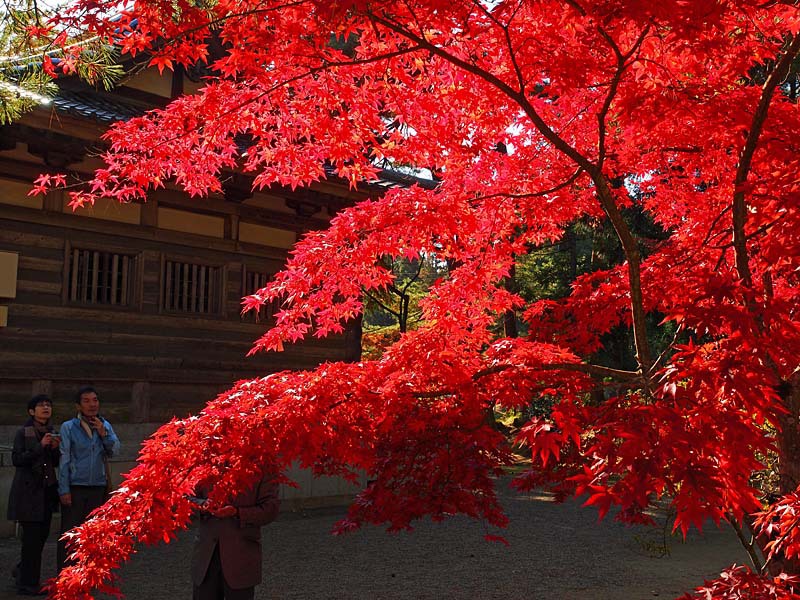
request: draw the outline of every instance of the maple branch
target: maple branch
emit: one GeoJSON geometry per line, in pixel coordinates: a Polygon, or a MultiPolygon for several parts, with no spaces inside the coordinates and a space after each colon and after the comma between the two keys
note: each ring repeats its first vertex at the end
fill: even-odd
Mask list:
{"type": "MultiPolygon", "coordinates": [[[[713,220],[709,227],[709,230],[705,237],[699,246],[706,246],[711,239],[714,235],[714,229],[721,219],[730,209],[730,207],[725,207],[713,220]]],[[[724,230],[720,233],[726,232],[724,230]]]]}
{"type": "Polygon", "coordinates": [[[789,213],[783,213],[768,223],[766,223],[758,228],[748,235],[747,234],[747,239],[749,240],[767,231],[785,218],[789,213]]]}
{"type": "MultiPolygon", "coordinates": [[[[712,245],[708,245],[709,241],[714,237],[720,236],[726,233],[725,229],[715,234],[714,229],[720,220],[730,209],[730,207],[726,207],[713,219],[708,231],[702,242],[694,247],[691,252],[686,253],[683,257],[672,264],[673,269],[693,262],[703,248],[709,247],[717,249],[717,247],[712,245]]],[[[685,273],[698,263],[695,262],[680,273],[685,273]]],[[[719,262],[714,270],[718,270],[720,264],[719,262]]],[[[724,252],[722,256],[724,257],[724,252]]]]}
{"type": "Polygon", "coordinates": [[[607,377],[627,382],[637,380],[640,375],[638,372],[611,368],[600,365],[589,364],[585,363],[565,363],[561,364],[555,363],[553,364],[540,366],[540,370],[563,370],[580,372],[600,377],[607,377]]]}
{"type": "Polygon", "coordinates": [[[800,520],[794,519],[790,526],[775,542],[761,568],[761,573],[764,573],[772,560],[782,548],[784,543],[792,532],[800,525],[800,520]]]}
{"type": "MultiPolygon", "coordinates": [[[[746,240],[748,241],[766,232],[785,218],[785,214],[776,218],[770,222],[762,225],[752,232],[746,235],[746,240]]],[[[729,242],[729,243],[717,245],[709,245],[710,248],[724,250],[734,246],[733,242],[729,242]]]]}
{"type": "Polygon", "coordinates": [[[404,286],[400,292],[401,294],[405,295],[410,286],[418,280],[421,274],[423,264],[422,260],[419,260],[416,272],[410,280],[404,286]]]}
{"type": "Polygon", "coordinates": [[[676,343],[681,332],[681,327],[679,324],[675,332],[672,340],[667,346],[659,355],[653,363],[648,374],[651,375],[655,374],[656,371],[661,363],[666,357],[669,351],[673,349],[676,343]]]}
{"type": "MultiPolygon", "coordinates": [[[[311,67],[305,72],[285,79],[276,83],[268,88],[263,90],[254,96],[237,104],[226,110],[218,112],[215,121],[219,122],[221,118],[238,112],[245,107],[251,105],[281,88],[328,70],[333,67],[341,67],[361,65],[387,60],[415,52],[421,48],[415,47],[410,47],[367,58],[344,61],[327,61],[322,66],[311,67]]],[[[184,129],[179,133],[150,146],[151,150],[184,138],[194,132],[203,132],[205,127],[202,123],[188,129],[184,129]]]]}
{"type": "Polygon", "coordinates": [[[520,89],[520,93],[525,93],[525,80],[520,67],[516,58],[516,55],[512,43],[509,30],[510,22],[509,25],[502,27],[506,41],[508,46],[509,56],[516,74],[520,89]]]}
{"type": "Polygon", "coordinates": [[[579,177],[584,171],[582,167],[579,167],[567,180],[549,189],[535,192],[517,194],[501,193],[477,196],[476,196],[475,200],[486,200],[496,198],[521,199],[542,197],[556,192],[570,185],[579,178],[579,177]]]}
{"type": "Polygon", "coordinates": [[[423,392],[416,392],[412,394],[413,397],[419,399],[430,399],[451,396],[453,396],[457,393],[453,390],[435,390],[437,391],[423,392]]]}
{"type": "MultiPolygon", "coordinates": [[[[600,167],[582,154],[549,126],[531,103],[524,92],[519,92],[497,76],[490,72],[451,54],[445,49],[429,41],[423,32],[418,34],[401,25],[369,11],[368,18],[401,36],[412,41],[422,48],[450,63],[482,79],[495,87],[518,105],[533,123],[539,132],[558,150],[572,160],[590,175],[597,188],[598,200],[613,226],[620,241],[629,265],[629,279],[631,294],[631,306],[633,327],[637,358],[643,375],[649,372],[651,363],[642,293],[640,268],[641,256],[637,243],[617,207],[607,180],[600,167]]],[[[574,6],[581,7],[570,2],[574,6]]]]}
{"type": "Polygon", "coordinates": [[[233,12],[205,21],[199,25],[171,34],[170,38],[166,40],[162,40],[163,44],[160,48],[153,48],[156,52],[160,51],[167,47],[172,46],[187,36],[207,29],[212,30],[218,25],[234,19],[238,19],[261,14],[266,14],[300,6],[308,3],[307,0],[298,0],[293,2],[288,2],[267,8],[256,8],[249,10],[238,12],[233,12]]]}
{"type": "Polygon", "coordinates": [[[699,146],[667,146],[660,149],[660,152],[664,153],[669,152],[692,153],[696,153],[698,154],[703,152],[703,148],[699,146]]]}
{"type": "MultiPolygon", "coordinates": [[[[532,370],[547,371],[563,370],[579,372],[601,377],[606,377],[616,379],[623,383],[630,383],[639,379],[640,374],[636,372],[615,369],[598,365],[582,363],[555,363],[528,367],[509,364],[495,365],[478,371],[472,375],[471,379],[476,382],[485,377],[512,369],[528,368],[532,370]]],[[[428,399],[455,395],[457,390],[449,389],[443,389],[424,392],[413,392],[413,397],[420,399],[428,399]]]]}
{"type": "Polygon", "coordinates": [[[472,63],[453,55],[443,48],[434,44],[428,40],[424,33],[417,34],[397,23],[369,11],[367,15],[371,20],[416,43],[419,47],[472,74],[495,87],[516,103],[531,120],[542,135],[556,148],[585,170],[590,171],[594,165],[575,148],[574,148],[548,125],[529,101],[524,91],[520,92],[494,74],[472,63]]]}
{"type": "Polygon", "coordinates": [[[666,90],[678,88],[678,82],[675,76],[669,69],[669,68],[659,62],[652,59],[645,57],[641,56],[637,59],[643,64],[647,64],[652,65],[664,72],[667,77],[671,80],[671,86],[665,86],[666,90]]]}
{"type": "Polygon", "coordinates": [[[734,530],[741,544],[745,549],[755,570],[760,573],[764,572],[765,565],[762,561],[756,549],[755,537],[752,533],[748,541],[747,536],[738,521],[730,511],[726,515],[726,519],[734,530]]]}
{"type": "Polygon", "coordinates": [[[723,250],[720,254],[718,259],[715,265],[714,270],[715,272],[720,270],[721,266],[725,263],[726,263],[726,254],[725,250],[727,250],[728,249],[723,249],[723,250]]]}
{"type": "Polygon", "coordinates": [[[747,215],[747,205],[745,199],[745,188],[760,135],[761,135],[775,91],[787,75],[792,63],[800,51],[800,35],[795,35],[791,42],[763,85],[761,97],[753,117],[750,129],[739,159],[735,180],[733,203],[733,243],[735,255],[735,265],[740,278],[746,287],[752,287],[752,274],[750,269],[745,230],[747,215]]]}
{"type": "Polygon", "coordinates": [[[642,31],[634,44],[628,52],[623,54],[621,50],[613,38],[601,27],[598,28],[599,33],[608,43],[616,57],[616,71],[611,81],[603,104],[597,115],[598,125],[598,153],[597,162],[598,168],[602,168],[605,157],[606,135],[606,119],[610,110],[613,101],[617,93],[623,75],[628,65],[628,61],[640,47],[650,30],[650,25],[647,25],[642,31]]]}
{"type": "Polygon", "coordinates": [[[646,330],[646,324],[640,275],[641,254],[634,236],[625,222],[617,206],[607,180],[602,171],[606,150],[606,119],[616,94],[629,60],[641,45],[649,32],[651,26],[647,25],[643,30],[630,50],[624,54],[610,35],[602,27],[598,27],[599,33],[609,44],[617,59],[617,69],[611,82],[603,105],[598,113],[598,151],[597,164],[591,176],[597,187],[598,200],[609,218],[619,239],[628,262],[629,270],[628,274],[631,296],[632,323],[637,356],[646,392],[649,387],[647,379],[652,371],[652,366],[646,330]]]}
{"type": "Polygon", "coordinates": [[[602,168],[605,159],[606,151],[606,118],[614,98],[616,96],[625,66],[621,56],[622,55],[618,55],[617,69],[610,83],[608,92],[601,108],[597,115],[598,127],[598,149],[597,162],[598,168],[602,168]]]}
{"type": "Polygon", "coordinates": [[[646,378],[651,370],[651,361],[646,329],[646,320],[641,283],[641,253],[637,243],[622,215],[615,201],[607,179],[599,169],[591,176],[597,187],[598,199],[610,221],[619,239],[628,263],[628,276],[630,288],[632,321],[637,360],[640,367],[641,374],[646,378]]]}
{"type": "Polygon", "coordinates": [[[485,16],[497,25],[503,32],[511,62],[515,72],[519,86],[519,91],[524,94],[525,88],[525,79],[517,60],[510,34],[510,27],[516,12],[511,16],[506,24],[502,24],[488,8],[480,2],[473,0],[473,4],[481,10],[485,16]]]}
{"type": "Polygon", "coordinates": [[[384,310],[389,313],[399,318],[400,316],[399,312],[395,311],[380,300],[379,298],[368,291],[364,291],[365,295],[377,304],[384,310]]]}
{"type": "Polygon", "coordinates": [[[510,369],[517,368],[527,368],[535,370],[562,370],[580,372],[600,377],[606,377],[616,379],[623,381],[633,381],[639,377],[639,373],[633,371],[621,370],[603,366],[585,363],[553,363],[529,367],[507,364],[496,365],[477,371],[471,378],[476,381],[481,378],[510,369]]]}
{"type": "Polygon", "coordinates": [[[586,11],[577,1],[573,0],[566,0],[566,4],[574,8],[580,15],[584,17],[588,15],[586,11]]]}

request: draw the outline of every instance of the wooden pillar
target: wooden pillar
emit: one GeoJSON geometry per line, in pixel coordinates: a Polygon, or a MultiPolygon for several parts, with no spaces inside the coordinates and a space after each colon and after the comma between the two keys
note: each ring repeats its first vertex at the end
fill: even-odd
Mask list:
{"type": "Polygon", "coordinates": [[[239,223],[240,217],[236,214],[228,214],[225,219],[225,228],[224,234],[226,239],[229,239],[234,241],[238,241],[239,235],[239,223]]]}
{"type": "Polygon", "coordinates": [[[184,95],[184,70],[181,64],[177,64],[173,70],[171,85],[171,99],[175,99],[183,95],[184,95]]]}
{"type": "Polygon", "coordinates": [[[140,224],[144,226],[157,227],[158,223],[158,203],[153,193],[147,199],[147,201],[142,203],[140,215],[140,224]]]}
{"type": "Polygon", "coordinates": [[[45,211],[59,213],[64,212],[65,202],[67,196],[65,192],[61,190],[52,190],[45,195],[43,202],[43,207],[45,211]]]}
{"type": "Polygon", "coordinates": [[[150,386],[149,382],[135,382],[132,387],[130,410],[130,419],[132,423],[141,423],[148,422],[150,410],[150,386]]]}

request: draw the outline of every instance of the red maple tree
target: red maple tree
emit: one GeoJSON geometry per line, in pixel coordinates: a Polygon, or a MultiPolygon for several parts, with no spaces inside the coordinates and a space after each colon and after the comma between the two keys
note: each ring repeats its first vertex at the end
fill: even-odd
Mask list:
{"type": "MultiPolygon", "coordinates": [[[[194,196],[220,190],[223,173],[235,168],[255,174],[255,186],[304,185],[325,176],[325,163],[355,186],[372,178],[381,164],[432,169],[440,182],[434,189],[411,186],[343,210],[325,231],[309,233],[296,246],[286,267],[268,286],[244,300],[246,309],[281,300],[277,323],[256,342],[253,351],[280,351],[286,342],[335,333],[362,311],[362,294],[394,283],[381,258],[434,257],[453,266],[423,300],[424,323],[392,344],[379,359],[352,364],[338,363],[238,383],[195,417],[171,421],[146,442],[137,465],[107,504],[75,534],[77,564],[63,572],[53,594],[57,599],[87,598],[88,589],[109,585],[113,570],[140,544],[166,539],[190,520],[189,494],[208,477],[217,482],[218,501],[256,476],[255,465],[267,460],[278,471],[296,460],[322,474],[368,473],[372,482],[357,498],[340,530],[369,522],[404,528],[425,515],[438,519],[460,512],[501,526],[506,520],[494,494],[495,479],[510,458],[505,439],[485,421],[488,406],[523,407],[540,394],[556,399],[550,418],[529,421],[518,438],[532,449],[532,468],[516,480],[520,487],[547,486],[564,496],[588,494],[587,503],[629,522],[648,522],[647,509],[663,498],[674,507],[681,532],[710,520],[757,526],[763,551],[787,569],[800,552],[798,404],[800,220],[799,108],[787,87],[800,53],[800,12],[793,2],[754,0],[472,0],[461,2],[434,0],[219,0],[215,2],[138,0],[120,12],[111,0],[79,0],[59,19],[105,37],[128,53],[149,52],[158,68],[208,61],[212,72],[200,94],[178,98],[167,107],[111,128],[105,166],[72,200],[78,205],[100,196],[134,201],[172,180],[194,196]],[[609,220],[625,256],[624,265],[576,278],[568,299],[527,304],[502,284],[519,255],[561,236],[575,219],[609,220]],[[628,372],[591,363],[606,334],[618,326],[631,328],[638,367],[628,372]],[[767,511],[750,478],[771,451],[779,452],[783,498],[767,511]],[[627,208],[643,211],[668,234],[664,241],[646,244],[624,218],[627,208]],[[676,326],[681,335],[656,357],[645,327],[654,314],[676,326]],[[510,310],[527,322],[527,337],[499,338],[495,325],[510,310]],[[603,401],[585,401],[599,389],[603,401]]],[[[704,598],[796,598],[796,580],[772,558],[759,569],[733,568],[698,593],[704,598]]]]}

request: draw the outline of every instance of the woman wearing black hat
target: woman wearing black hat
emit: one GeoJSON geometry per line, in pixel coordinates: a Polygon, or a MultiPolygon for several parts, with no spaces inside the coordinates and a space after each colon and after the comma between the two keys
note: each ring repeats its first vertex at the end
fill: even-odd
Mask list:
{"type": "Polygon", "coordinates": [[[52,403],[47,395],[37,395],[28,402],[29,420],[16,432],[12,454],[12,461],[16,469],[10,493],[8,508],[8,519],[19,522],[22,529],[22,540],[21,559],[14,571],[18,595],[45,595],[40,583],[42,551],[50,530],[52,513],[58,509],[58,499],[56,473],[59,457],[60,440],[51,423],[52,403]]]}

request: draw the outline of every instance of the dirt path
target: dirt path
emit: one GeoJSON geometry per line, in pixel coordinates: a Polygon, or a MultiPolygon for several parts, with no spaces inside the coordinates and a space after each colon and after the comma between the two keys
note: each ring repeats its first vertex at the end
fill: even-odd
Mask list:
{"type": "MultiPolygon", "coordinates": [[[[343,515],[343,509],[322,509],[303,514],[282,514],[278,521],[265,528],[265,581],[257,590],[257,599],[504,599],[521,598],[555,600],[632,600],[676,597],[717,574],[725,565],[747,561],[730,529],[718,530],[712,527],[701,536],[694,532],[685,544],[675,537],[669,541],[670,556],[655,559],[643,546],[643,541],[658,539],[651,530],[632,529],[609,520],[596,524],[596,510],[580,508],[575,501],[559,506],[543,495],[502,494],[511,523],[503,534],[511,546],[485,542],[482,524],[460,517],[441,524],[421,523],[413,533],[391,535],[376,527],[342,537],[330,536],[331,525],[343,515]]],[[[143,550],[122,570],[123,590],[130,600],[190,599],[191,594],[188,574],[192,532],[185,532],[171,545],[143,550]]],[[[17,556],[18,546],[16,540],[1,540],[0,545],[0,599],[15,599],[7,575],[17,556]]],[[[55,546],[51,541],[45,551],[45,574],[53,575],[55,546]]]]}

